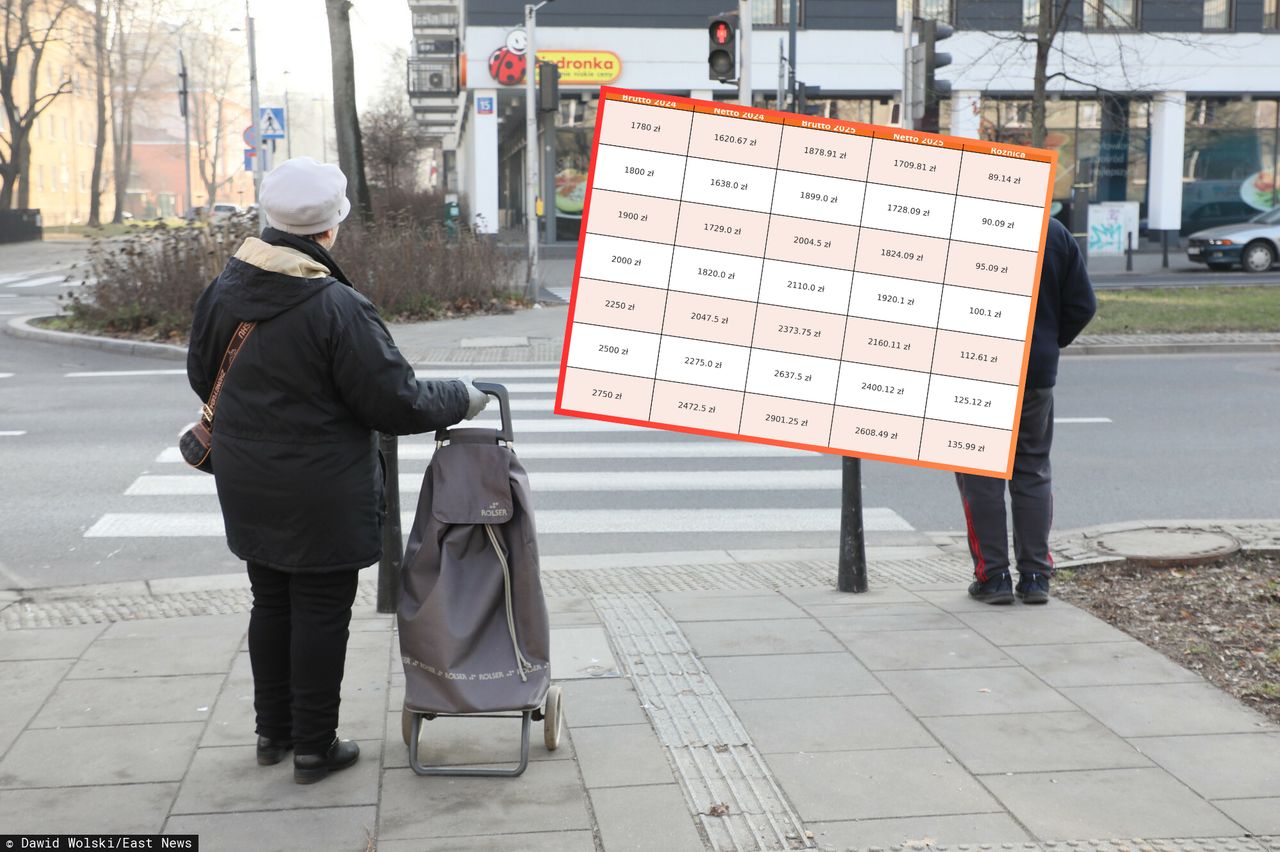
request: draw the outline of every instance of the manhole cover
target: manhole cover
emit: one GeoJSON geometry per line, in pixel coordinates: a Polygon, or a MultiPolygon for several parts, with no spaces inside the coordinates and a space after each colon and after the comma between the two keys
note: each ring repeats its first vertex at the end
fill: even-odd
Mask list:
{"type": "Polygon", "coordinates": [[[1173,564],[1204,564],[1216,561],[1240,551],[1240,544],[1235,538],[1223,532],[1183,528],[1150,528],[1106,533],[1094,540],[1098,549],[1131,560],[1158,566],[1173,564]]]}

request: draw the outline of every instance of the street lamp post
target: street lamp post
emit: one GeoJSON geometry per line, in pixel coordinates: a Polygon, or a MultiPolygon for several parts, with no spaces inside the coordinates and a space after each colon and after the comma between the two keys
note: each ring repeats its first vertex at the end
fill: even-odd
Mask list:
{"type": "MultiPolygon", "coordinates": [[[[538,184],[537,175],[538,144],[537,139],[537,115],[535,73],[537,62],[535,35],[536,11],[553,0],[544,0],[540,3],[525,5],[526,59],[526,172],[525,189],[526,225],[528,248],[528,275],[526,287],[526,299],[535,301],[538,293],[537,273],[538,263],[538,246],[536,198],[538,184]]],[[[554,203],[554,199],[549,199],[549,203],[554,203]]]]}
{"type": "Polygon", "coordinates": [[[245,0],[246,22],[250,75],[251,121],[255,151],[253,167],[254,183],[254,200],[257,207],[260,228],[265,229],[266,225],[265,215],[260,202],[260,193],[265,161],[265,145],[259,125],[260,106],[257,73],[254,20],[250,13],[249,0],[245,0]]]}
{"type": "Polygon", "coordinates": [[[185,203],[184,216],[190,220],[193,216],[190,151],[189,89],[189,76],[183,51],[180,46],[179,51],[181,88],[180,95],[180,102],[181,114],[184,120],[184,161],[185,183],[185,203]]]}

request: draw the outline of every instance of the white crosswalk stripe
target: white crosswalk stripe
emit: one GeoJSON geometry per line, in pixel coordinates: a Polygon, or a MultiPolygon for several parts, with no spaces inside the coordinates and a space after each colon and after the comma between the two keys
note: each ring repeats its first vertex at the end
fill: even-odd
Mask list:
{"type": "Polygon", "coordinates": [[[562,301],[567,302],[571,301],[572,287],[571,285],[569,286],[555,287],[546,287],[545,289],[562,301]]]}

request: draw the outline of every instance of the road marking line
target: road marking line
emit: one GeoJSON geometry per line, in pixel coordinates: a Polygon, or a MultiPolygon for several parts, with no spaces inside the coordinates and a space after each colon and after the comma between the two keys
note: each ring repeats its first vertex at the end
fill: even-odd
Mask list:
{"type": "Polygon", "coordinates": [[[64,374],[64,378],[81,378],[118,377],[176,375],[186,376],[188,372],[184,369],[162,369],[156,370],[72,372],[64,374]]]}
{"type": "Polygon", "coordinates": [[[1113,423],[1112,419],[1105,417],[1056,417],[1054,420],[1055,424],[1092,424],[1113,423]]]}
{"type": "Polygon", "coordinates": [[[0,431],[0,437],[16,437],[25,435],[28,432],[24,431],[0,431]]]}
{"type": "MultiPolygon", "coordinates": [[[[537,512],[536,519],[539,535],[571,535],[595,533],[696,533],[700,534],[766,532],[839,532],[840,512],[833,509],[680,509],[554,510],[537,512]]],[[[156,538],[219,537],[225,535],[221,512],[199,513],[106,513],[86,531],[85,538],[156,538]]],[[[900,515],[888,508],[873,507],[864,510],[864,528],[869,531],[913,531],[912,527],[900,515]]],[[[413,512],[404,512],[401,517],[403,529],[411,528],[414,519],[413,512]]]]}
{"type": "Polygon", "coordinates": [[[4,285],[29,279],[35,277],[43,277],[52,275],[59,271],[55,268],[48,268],[40,270],[32,270],[0,276],[0,285],[4,285]]]}
{"type": "Polygon", "coordinates": [[[551,366],[543,368],[516,367],[508,368],[496,368],[491,366],[479,367],[464,363],[446,369],[435,367],[415,367],[415,373],[418,378],[449,379],[459,379],[466,375],[475,379],[488,380],[559,378],[559,366],[551,366]]]}
{"type": "Polygon", "coordinates": [[[22,281],[18,283],[13,283],[6,285],[9,289],[32,288],[54,283],[65,283],[67,275],[58,275],[30,280],[22,281]]]}
{"type": "Polygon", "coordinates": [[[9,378],[13,377],[15,374],[13,373],[5,372],[0,374],[0,379],[9,378]]]}

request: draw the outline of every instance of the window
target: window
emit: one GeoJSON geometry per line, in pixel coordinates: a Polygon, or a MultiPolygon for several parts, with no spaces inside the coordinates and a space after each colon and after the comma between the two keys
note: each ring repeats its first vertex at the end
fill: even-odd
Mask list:
{"type": "Polygon", "coordinates": [[[45,191],[45,169],[43,165],[36,166],[36,187],[38,191],[43,192],[45,191]]]}
{"type": "Polygon", "coordinates": [[[1280,29],[1280,10],[1277,9],[1280,4],[1280,0],[1265,0],[1263,18],[1263,28],[1269,30],[1275,30],[1280,29]]]}
{"type": "Polygon", "coordinates": [[[1022,22],[1023,28],[1033,30],[1038,28],[1040,15],[1040,0],[1023,0],[1022,7],[1022,22]]]}
{"type": "Polygon", "coordinates": [[[918,17],[935,20],[950,25],[953,21],[953,5],[952,0],[898,0],[897,10],[897,23],[900,27],[904,12],[914,1],[914,14],[918,17]]]}
{"type": "Polygon", "coordinates": [[[1085,0],[1085,13],[1084,24],[1086,29],[1136,29],[1138,22],[1138,0],[1085,0]]]}
{"type": "MultiPolygon", "coordinates": [[[[789,26],[791,0],[757,0],[751,4],[753,25],[766,26],[789,26]]],[[[798,23],[803,20],[803,10],[804,0],[797,0],[797,9],[798,23]]]]}
{"type": "Polygon", "coordinates": [[[1203,17],[1203,29],[1208,30],[1227,30],[1232,28],[1233,22],[1234,3],[1230,0],[1204,0],[1203,17]]]}

